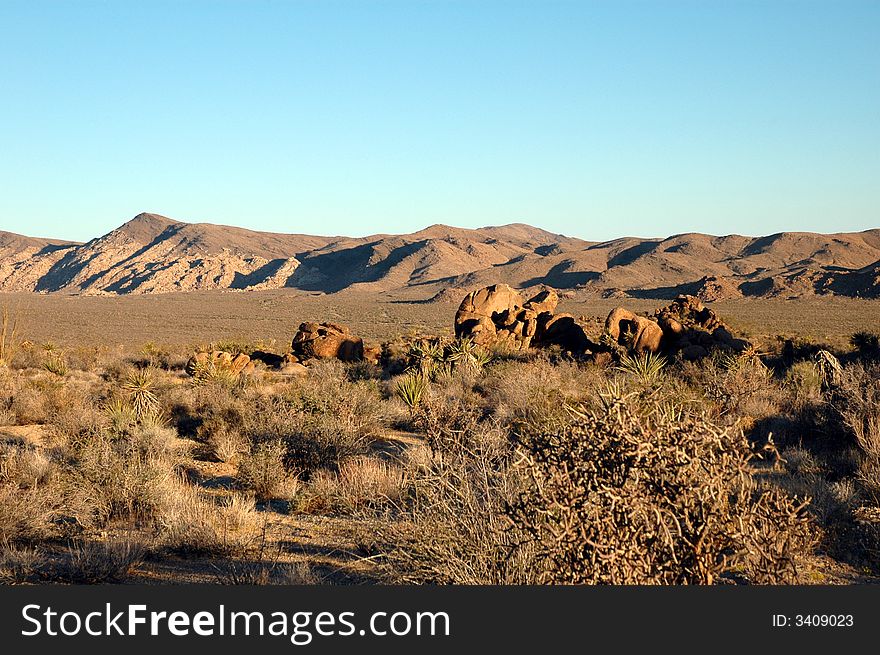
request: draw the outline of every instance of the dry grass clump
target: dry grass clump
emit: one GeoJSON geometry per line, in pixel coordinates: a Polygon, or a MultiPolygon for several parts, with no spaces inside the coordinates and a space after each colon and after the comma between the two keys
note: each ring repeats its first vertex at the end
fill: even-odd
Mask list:
{"type": "Polygon", "coordinates": [[[391,582],[407,584],[528,584],[536,582],[530,546],[514,549],[520,538],[503,515],[505,507],[515,499],[520,487],[520,479],[504,456],[474,450],[444,455],[434,454],[413,463],[407,498],[393,515],[371,522],[360,536],[365,549],[373,553],[391,582]]]}
{"type": "Polygon", "coordinates": [[[407,492],[408,478],[406,470],[398,464],[371,456],[360,456],[343,460],[337,472],[320,471],[314,475],[309,485],[312,506],[323,507],[342,514],[356,514],[363,511],[378,510],[399,507],[407,492]]]}
{"type": "Polygon", "coordinates": [[[603,411],[589,410],[559,429],[520,435],[521,467],[531,483],[506,510],[527,545],[535,549],[539,581],[547,583],[668,584],[711,584],[737,572],[757,583],[793,582],[796,578],[798,558],[811,550],[815,528],[803,511],[805,505],[774,490],[759,490],[749,470],[750,448],[739,432],[717,426],[706,418],[675,417],[655,404],[632,405],[630,397],[608,394],[603,411]]]}
{"type": "Polygon", "coordinates": [[[590,403],[604,376],[602,370],[592,366],[579,366],[571,362],[561,361],[554,364],[545,358],[536,358],[531,361],[508,361],[489,366],[480,385],[485,394],[484,404],[501,422],[510,423],[519,421],[536,422],[548,422],[565,417],[565,404],[590,403]]]}
{"type": "Polygon", "coordinates": [[[267,526],[257,511],[253,498],[237,494],[217,502],[201,497],[196,489],[181,484],[169,501],[160,518],[159,541],[164,548],[176,554],[190,557],[201,556],[213,556],[232,557],[245,554],[256,546],[267,526]]]}
{"type": "Polygon", "coordinates": [[[25,547],[18,547],[0,544],[0,584],[7,585],[13,585],[28,582],[35,577],[44,565],[44,559],[36,549],[25,547]]]}
{"type": "Polygon", "coordinates": [[[784,384],[791,392],[794,404],[799,407],[821,401],[823,381],[821,372],[815,363],[807,360],[795,362],[784,374],[784,384]]]}
{"type": "Polygon", "coordinates": [[[153,524],[169,502],[169,497],[177,492],[175,465],[172,442],[175,437],[173,430],[156,426],[136,428],[121,434],[104,431],[86,433],[72,442],[69,449],[65,483],[65,496],[82,501],[76,519],[83,525],[105,525],[112,520],[125,520],[148,525],[153,524]]]}
{"type": "Polygon", "coordinates": [[[681,380],[694,389],[699,389],[716,417],[728,416],[738,419],[747,431],[759,420],[779,414],[784,395],[774,379],[772,370],[765,364],[757,353],[749,350],[739,355],[717,352],[699,363],[687,362],[680,364],[679,373],[681,380]]]}
{"type": "Polygon", "coordinates": [[[313,366],[313,371],[307,380],[296,380],[277,396],[261,399],[247,417],[242,433],[252,442],[280,440],[286,445],[286,463],[288,468],[308,475],[322,468],[335,469],[340,461],[348,457],[366,453],[373,438],[379,434],[386,421],[386,414],[376,380],[359,380],[353,383],[348,379],[345,366],[338,362],[322,362],[313,366]]]}
{"type": "Polygon", "coordinates": [[[241,433],[233,429],[228,429],[221,426],[208,434],[205,444],[207,449],[205,454],[218,461],[233,464],[239,464],[249,451],[249,443],[241,433]]]}
{"type": "Polygon", "coordinates": [[[274,499],[289,500],[296,496],[298,489],[298,483],[295,475],[290,474],[285,466],[286,446],[280,439],[253,444],[251,451],[240,459],[236,480],[240,488],[253,492],[258,500],[270,500],[274,499]]]}
{"type": "Polygon", "coordinates": [[[31,489],[47,483],[54,471],[54,464],[50,456],[43,451],[22,443],[7,442],[0,444],[0,483],[9,484],[16,488],[23,489],[31,489]]]}
{"type": "Polygon", "coordinates": [[[124,538],[105,541],[79,540],[73,541],[67,546],[68,557],[62,570],[58,573],[58,577],[68,582],[80,584],[101,584],[118,582],[126,577],[132,568],[142,561],[146,551],[145,545],[137,539],[124,538]]]}
{"type": "Polygon", "coordinates": [[[875,505],[880,505],[880,365],[855,363],[844,369],[841,381],[836,393],[836,407],[843,424],[853,437],[863,456],[859,469],[858,480],[875,505]]]}
{"type": "Polygon", "coordinates": [[[259,586],[272,585],[298,586],[322,584],[323,580],[307,562],[293,562],[287,563],[276,561],[261,561],[257,562],[232,560],[215,565],[215,576],[219,584],[228,585],[255,585],[259,586]]]}
{"type": "Polygon", "coordinates": [[[3,482],[0,486],[0,544],[25,544],[34,543],[54,535],[54,531],[49,521],[53,514],[53,505],[47,495],[41,488],[22,490],[11,484],[3,482]]]}

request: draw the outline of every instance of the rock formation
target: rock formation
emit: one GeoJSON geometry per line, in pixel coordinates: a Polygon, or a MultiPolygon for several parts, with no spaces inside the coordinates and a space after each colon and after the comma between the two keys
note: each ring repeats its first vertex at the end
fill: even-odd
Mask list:
{"type": "Polygon", "coordinates": [[[734,337],[728,327],[713,310],[703,305],[702,301],[693,296],[685,295],[677,298],[669,305],[656,311],[653,317],[638,316],[623,307],[614,308],[606,320],[605,331],[613,341],[631,351],[656,353],[661,351],[673,355],[678,354],[685,360],[695,360],[704,357],[716,348],[740,352],[749,346],[748,342],[734,337]]]}
{"type": "Polygon", "coordinates": [[[621,307],[617,307],[610,312],[605,323],[605,331],[614,341],[630,350],[641,353],[646,352],[657,353],[660,349],[664,333],[656,322],[648,318],[639,316],[621,307]]]}
{"type": "Polygon", "coordinates": [[[590,340],[585,329],[573,315],[565,313],[554,313],[560,299],[555,290],[547,288],[525,302],[519,292],[504,284],[497,284],[469,293],[463,300],[455,317],[455,333],[457,338],[470,338],[482,346],[503,345],[514,350],[523,350],[532,346],[539,347],[557,346],[576,355],[583,355],[596,352],[602,348],[590,340]]]}
{"type": "Polygon", "coordinates": [[[249,356],[242,353],[235,355],[225,351],[213,351],[211,352],[197,352],[188,360],[185,369],[186,373],[191,376],[195,376],[202,372],[210,369],[227,371],[233,375],[254,371],[254,365],[249,356]]]}
{"type": "Polygon", "coordinates": [[[352,334],[346,326],[330,323],[319,323],[307,322],[301,324],[298,331],[292,341],[291,347],[292,351],[300,360],[336,358],[347,362],[364,360],[364,344],[361,338],[352,334]]]}
{"type": "Polygon", "coordinates": [[[538,332],[539,325],[549,321],[558,303],[558,296],[554,290],[544,290],[524,303],[520,293],[505,284],[497,284],[469,293],[463,300],[455,317],[455,333],[457,338],[471,338],[476,343],[484,346],[504,344],[517,350],[528,348],[538,332]]]}

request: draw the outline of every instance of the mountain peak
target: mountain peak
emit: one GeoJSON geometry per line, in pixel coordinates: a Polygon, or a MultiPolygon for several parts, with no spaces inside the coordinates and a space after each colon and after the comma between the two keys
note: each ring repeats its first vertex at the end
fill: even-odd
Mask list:
{"type": "Polygon", "coordinates": [[[157,214],[142,212],[114,231],[123,233],[136,241],[144,243],[148,243],[152,241],[169,227],[183,225],[183,223],[157,214]]]}

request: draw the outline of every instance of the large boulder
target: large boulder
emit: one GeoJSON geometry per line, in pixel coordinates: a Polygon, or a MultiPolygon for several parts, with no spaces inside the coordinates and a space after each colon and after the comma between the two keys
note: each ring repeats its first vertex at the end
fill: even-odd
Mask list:
{"type": "Polygon", "coordinates": [[[699,298],[688,295],[678,296],[671,304],[655,311],[655,317],[663,332],[664,338],[664,349],[671,352],[680,352],[685,359],[697,359],[716,349],[740,352],[746,349],[749,345],[747,341],[735,338],[729,328],[711,308],[705,306],[699,298]]]}
{"type": "Polygon", "coordinates": [[[573,315],[565,313],[551,315],[548,319],[542,319],[539,323],[539,334],[538,343],[543,346],[557,345],[570,352],[582,353],[588,350],[596,350],[596,345],[588,337],[583,327],[577,321],[573,315]]]}
{"type": "Polygon", "coordinates": [[[454,325],[456,338],[470,338],[477,344],[488,346],[503,343],[515,349],[528,348],[538,331],[539,321],[551,316],[558,303],[558,296],[554,290],[544,290],[529,300],[524,302],[520,293],[505,284],[497,284],[469,293],[463,300],[456,314],[454,325]]]}
{"type": "Polygon", "coordinates": [[[211,352],[198,352],[189,358],[185,366],[185,372],[191,376],[195,376],[201,371],[206,371],[211,369],[227,371],[234,375],[250,372],[255,368],[248,354],[240,353],[236,355],[225,351],[213,351],[211,352]]]}
{"type": "Polygon", "coordinates": [[[524,307],[534,312],[539,316],[546,314],[552,315],[555,311],[559,302],[559,297],[556,291],[552,289],[547,289],[534,296],[524,304],[524,307]]]}
{"type": "Polygon", "coordinates": [[[291,348],[293,353],[301,360],[312,359],[328,359],[335,358],[345,361],[361,361],[364,357],[364,346],[363,341],[360,337],[353,335],[347,327],[331,323],[319,323],[307,322],[301,324],[298,331],[292,341],[291,348]]]}
{"type": "Polygon", "coordinates": [[[605,323],[605,331],[616,342],[635,352],[648,352],[655,353],[660,350],[663,337],[663,331],[658,323],[648,318],[637,315],[622,307],[617,307],[610,312],[605,323]]]}

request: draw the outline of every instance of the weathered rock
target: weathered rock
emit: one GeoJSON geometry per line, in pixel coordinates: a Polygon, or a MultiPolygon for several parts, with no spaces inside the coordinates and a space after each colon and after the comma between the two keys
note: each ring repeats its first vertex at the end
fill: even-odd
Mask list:
{"type": "Polygon", "coordinates": [[[227,370],[233,374],[237,375],[243,372],[253,371],[254,367],[250,357],[243,353],[234,356],[230,353],[225,351],[213,351],[211,352],[199,352],[194,354],[187,362],[185,369],[186,373],[191,376],[196,375],[200,369],[210,367],[227,370]]]}
{"type": "Polygon", "coordinates": [[[304,376],[309,374],[309,368],[298,362],[291,362],[281,367],[280,372],[285,375],[304,376]]]}
{"type": "Polygon", "coordinates": [[[382,353],[382,349],[381,346],[372,344],[370,345],[364,345],[364,349],[363,356],[364,360],[369,362],[373,364],[378,364],[382,353]]]}
{"type": "Polygon", "coordinates": [[[252,360],[261,362],[271,368],[279,368],[283,366],[286,357],[278,354],[260,350],[253,351],[250,356],[252,360]]]}
{"type": "Polygon", "coordinates": [[[307,322],[301,324],[298,331],[294,337],[291,346],[293,353],[301,359],[313,358],[320,359],[328,359],[335,358],[345,361],[358,361],[364,358],[364,347],[362,339],[352,334],[346,326],[330,323],[319,323],[307,322]]]}
{"type": "Polygon", "coordinates": [[[663,316],[658,319],[658,323],[666,338],[676,339],[683,335],[685,331],[684,326],[679,321],[669,316],[663,316]]]}
{"type": "Polygon", "coordinates": [[[590,361],[596,365],[605,368],[613,363],[613,356],[611,352],[605,351],[600,351],[590,354],[590,361]]]}
{"type": "Polygon", "coordinates": [[[677,298],[671,303],[655,312],[655,317],[663,332],[663,350],[671,353],[680,352],[683,358],[688,359],[704,357],[712,350],[718,348],[740,352],[746,349],[749,345],[747,341],[735,338],[728,327],[714,311],[704,305],[698,297],[684,295],[677,298]]]}
{"type": "Polygon", "coordinates": [[[663,332],[659,324],[646,317],[638,316],[622,307],[617,307],[609,313],[605,325],[605,330],[618,344],[623,345],[636,352],[648,352],[655,353],[660,350],[663,332]]]}
{"type": "Polygon", "coordinates": [[[556,291],[551,289],[546,289],[533,297],[525,303],[524,307],[533,311],[538,317],[542,314],[553,314],[558,306],[559,297],[556,291]]]}
{"type": "Polygon", "coordinates": [[[504,344],[515,349],[526,349],[538,334],[540,320],[551,316],[558,303],[558,296],[555,291],[549,289],[541,292],[524,303],[519,292],[504,284],[497,284],[470,293],[463,300],[455,317],[455,333],[457,338],[469,338],[482,345],[504,344]]]}
{"type": "Polygon", "coordinates": [[[594,346],[581,325],[576,320],[572,314],[562,313],[553,316],[541,324],[539,342],[541,346],[557,345],[568,351],[582,353],[594,346]]]}

